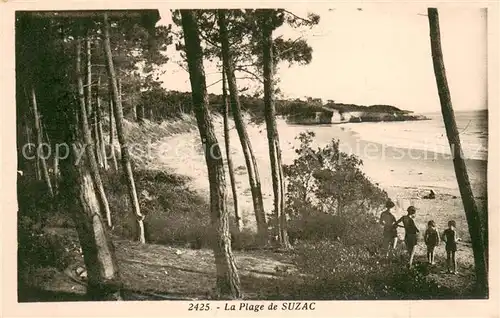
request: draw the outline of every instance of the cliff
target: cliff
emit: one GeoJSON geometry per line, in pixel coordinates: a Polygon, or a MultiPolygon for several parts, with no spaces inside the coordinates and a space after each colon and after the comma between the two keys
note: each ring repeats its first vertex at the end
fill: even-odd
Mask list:
{"type": "Polygon", "coordinates": [[[345,104],[330,102],[323,106],[311,105],[308,107],[306,101],[300,108],[296,108],[295,111],[287,116],[287,122],[295,124],[334,124],[360,122],[375,122],[398,121],[404,121],[427,120],[428,118],[422,115],[415,114],[411,111],[403,110],[391,105],[377,105],[365,106],[353,104],[345,104]]]}

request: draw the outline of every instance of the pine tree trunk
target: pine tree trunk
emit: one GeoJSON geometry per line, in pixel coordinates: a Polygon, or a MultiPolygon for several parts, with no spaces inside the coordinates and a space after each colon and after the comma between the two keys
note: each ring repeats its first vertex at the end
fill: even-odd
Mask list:
{"type": "Polygon", "coordinates": [[[76,46],[76,68],[75,68],[77,80],[77,87],[78,89],[80,109],[79,114],[81,123],[80,124],[82,138],[85,144],[85,151],[88,157],[88,162],[93,181],[97,192],[101,208],[105,213],[107,218],[108,226],[112,228],[111,214],[109,206],[95,157],[95,152],[94,145],[89,127],[85,104],[83,81],[83,77],[81,73],[81,42],[77,39],[76,46]]]}
{"type": "Polygon", "coordinates": [[[246,163],[248,174],[250,187],[252,195],[254,210],[259,236],[262,244],[266,243],[268,238],[267,229],[267,225],[263,202],[260,178],[256,161],[243,118],[239,98],[234,68],[229,49],[229,43],[225,15],[225,10],[218,10],[218,19],[220,30],[223,63],[228,80],[231,102],[233,116],[235,124],[240,140],[246,163]]]}
{"type": "Polygon", "coordinates": [[[286,248],[292,248],[288,236],[286,215],[284,209],[284,184],[281,157],[281,151],[279,141],[279,137],[276,120],[276,115],[273,92],[273,56],[272,47],[273,43],[272,36],[272,29],[269,25],[270,19],[267,14],[263,13],[263,27],[262,31],[263,51],[264,98],[265,117],[271,166],[274,200],[274,211],[276,219],[276,223],[278,228],[278,241],[281,247],[286,248]]]}
{"type": "Polygon", "coordinates": [[[464,159],[459,135],[452,106],[451,97],[447,81],[441,45],[438,10],[435,8],[428,8],[428,15],[430,30],[431,47],[434,69],[445,127],[453,158],[453,162],[456,176],[465,212],[472,244],[475,265],[476,281],[477,290],[480,296],[488,297],[488,274],[486,250],[483,240],[483,231],[481,227],[481,221],[477,206],[475,202],[464,159]]]}
{"type": "Polygon", "coordinates": [[[86,59],[86,72],[85,77],[86,81],[85,86],[85,94],[86,116],[90,120],[89,124],[89,128],[91,133],[91,138],[94,143],[94,153],[95,159],[100,168],[102,164],[101,154],[98,149],[97,129],[96,122],[97,122],[96,113],[92,103],[92,59],[91,46],[90,35],[88,31],[85,41],[86,59]]]}
{"type": "MultiPolygon", "coordinates": [[[[26,132],[28,143],[31,143],[31,136],[33,132],[34,134],[34,128],[32,128],[30,124],[33,120],[30,121],[29,116],[32,110],[31,106],[30,105],[32,99],[31,94],[31,90],[28,94],[27,88],[23,86],[23,91],[26,99],[27,105],[27,110],[25,114],[26,128],[26,132]]],[[[37,156],[36,141],[36,136],[35,134],[33,143],[34,145],[35,156],[34,160],[35,159],[32,166],[31,166],[33,170],[33,174],[35,177],[37,181],[38,181],[42,180],[42,176],[40,168],[39,161],[37,156]]]]}
{"type": "Polygon", "coordinates": [[[92,179],[90,173],[82,163],[75,168],[81,170],[77,175],[76,186],[77,196],[81,205],[73,210],[80,211],[84,216],[78,215],[74,218],[82,218],[82,220],[75,222],[78,232],[88,276],[87,295],[93,300],[121,300],[120,292],[121,284],[113,246],[109,237],[106,232],[106,227],[102,215],[92,179]]]}
{"type": "MultiPolygon", "coordinates": [[[[42,142],[51,147],[53,147],[52,146],[47,130],[45,125],[41,119],[39,119],[40,121],[40,126],[42,137],[42,142]],[[43,139],[45,136],[45,140],[43,139]]],[[[50,158],[49,161],[45,160],[46,164],[48,173],[48,178],[50,182],[52,189],[53,195],[55,195],[57,191],[56,192],[57,188],[56,180],[52,179],[49,167],[50,163],[50,158]]]]}
{"type": "Polygon", "coordinates": [[[100,147],[100,143],[98,127],[98,112],[97,107],[99,107],[98,102],[94,106],[94,108],[92,114],[92,122],[93,120],[92,126],[91,137],[94,142],[96,162],[101,169],[104,166],[101,148],[100,147]]]}
{"type": "Polygon", "coordinates": [[[149,110],[149,119],[150,121],[154,121],[154,117],[153,110],[151,107],[149,110]]]}
{"type": "Polygon", "coordinates": [[[133,121],[138,121],[137,111],[135,106],[134,105],[135,101],[133,99],[132,102],[131,109],[132,113],[132,117],[133,121]]]}
{"type": "Polygon", "coordinates": [[[93,113],[92,104],[92,74],[91,51],[91,42],[89,36],[89,32],[87,32],[87,36],[85,40],[86,58],[86,75],[85,94],[85,98],[86,112],[87,118],[92,118],[92,111],[93,113]]]}
{"type": "Polygon", "coordinates": [[[144,121],[144,105],[140,104],[138,105],[137,106],[137,121],[140,123],[144,121]]]}
{"type": "Polygon", "coordinates": [[[114,144],[114,138],[115,126],[114,121],[115,123],[114,116],[114,107],[111,95],[111,84],[109,84],[109,89],[110,93],[109,100],[109,146],[111,154],[111,158],[113,162],[114,170],[118,172],[118,166],[117,161],[114,144]]]}
{"type": "Polygon", "coordinates": [[[108,169],[108,164],[105,147],[105,143],[102,126],[102,109],[100,93],[101,83],[101,77],[99,75],[96,90],[96,110],[95,108],[96,116],[97,138],[98,142],[97,147],[99,153],[100,151],[100,156],[102,159],[102,165],[105,171],[109,170],[108,169]]]}
{"type": "Polygon", "coordinates": [[[54,156],[53,163],[54,181],[54,194],[58,195],[59,191],[60,174],[59,169],[59,158],[56,154],[56,156],[54,156]]]}
{"type": "MultiPolygon", "coordinates": [[[[117,79],[116,77],[117,84],[118,94],[120,102],[122,101],[122,96],[123,98],[122,91],[122,84],[121,79],[118,75],[117,73],[117,79]]],[[[122,105],[122,113],[123,111],[123,103],[122,105]]]]}
{"type": "Polygon", "coordinates": [[[119,87],[113,61],[110,42],[109,25],[107,14],[105,12],[104,17],[104,48],[106,59],[106,63],[108,74],[111,84],[117,135],[121,150],[121,159],[122,167],[126,176],[126,180],[128,188],[134,216],[136,220],[136,238],[140,243],[145,243],[144,225],[143,221],[145,216],[141,213],[135,185],[128,147],[124,134],[123,123],[123,111],[121,101],[121,89],[119,92],[119,87]]]}
{"type": "Polygon", "coordinates": [[[226,78],[224,69],[223,67],[222,76],[222,93],[224,105],[223,122],[224,120],[224,136],[227,162],[233,199],[235,219],[236,227],[238,232],[241,232],[243,226],[242,221],[239,210],[238,198],[235,178],[234,169],[231,152],[230,134],[229,127],[229,102],[227,94],[226,82],[226,78]]]}
{"type": "Polygon", "coordinates": [[[234,299],[241,298],[240,281],[236,266],[231,249],[231,239],[229,231],[229,219],[226,204],[226,196],[225,175],[222,157],[208,108],[208,96],[206,88],[206,82],[203,64],[203,55],[199,39],[198,28],[193,11],[189,10],[181,10],[182,21],[191,86],[193,103],[201,139],[205,149],[205,157],[209,176],[210,190],[211,222],[215,236],[213,246],[216,266],[217,280],[216,285],[218,299],[234,299]]]}
{"type": "Polygon", "coordinates": [[[39,155],[42,149],[41,146],[43,143],[43,138],[41,128],[41,122],[39,116],[36,94],[35,89],[32,85],[31,90],[31,100],[33,109],[34,119],[34,124],[36,140],[36,151],[37,169],[45,182],[47,187],[47,190],[50,196],[53,197],[53,190],[48,170],[46,161],[43,157],[39,155]]]}
{"type": "MultiPolygon", "coordinates": [[[[29,126],[28,118],[27,118],[28,116],[25,117],[26,124],[25,128],[26,132],[26,139],[28,144],[31,144],[31,130],[29,126]]],[[[34,165],[30,165],[31,171],[33,174],[30,175],[35,175],[35,176],[39,181],[37,174],[38,174],[36,162],[35,163],[34,165]]],[[[36,149],[35,150],[36,152],[36,149]]]]}
{"type": "MultiPolygon", "coordinates": [[[[87,152],[83,152],[83,158],[77,157],[85,142],[76,136],[83,134],[77,132],[79,125],[75,124],[65,123],[67,129],[73,133],[72,140],[68,140],[68,144],[71,144],[69,157],[61,162],[62,184],[61,191],[65,192],[64,198],[69,199],[70,209],[76,228],[83,255],[88,277],[87,294],[89,300],[121,300],[121,281],[115,256],[114,247],[108,234],[102,218],[102,206],[99,202],[95,185],[92,178],[89,163],[94,157],[87,152]]],[[[73,118],[76,122],[76,113],[73,118]]],[[[67,111],[73,113],[72,109],[67,111]]]]}
{"type": "MultiPolygon", "coordinates": [[[[52,159],[53,171],[54,176],[53,176],[51,184],[52,185],[53,193],[54,197],[58,192],[58,185],[59,181],[58,174],[58,166],[57,168],[58,160],[58,156],[56,155],[52,156],[51,154],[52,159]]],[[[53,143],[52,145],[45,125],[41,121],[41,126],[43,134],[41,134],[45,136],[45,140],[48,145],[52,147],[53,147],[53,143]]],[[[50,176],[50,171],[47,167],[47,169],[49,173],[49,180],[51,179],[50,176]]]]}
{"type": "MultiPolygon", "coordinates": [[[[27,94],[26,95],[27,99],[26,100],[28,104],[28,108],[24,113],[24,121],[25,135],[26,141],[28,145],[33,145],[32,142],[31,138],[32,130],[30,127],[29,112],[29,98],[27,94]]],[[[35,159],[32,165],[25,162],[26,166],[25,169],[29,167],[29,173],[28,171],[24,171],[24,175],[29,175],[33,176],[37,179],[35,180],[40,180],[41,178],[41,174],[39,178],[39,174],[38,165],[37,162],[36,156],[35,154],[35,159]]],[[[30,147],[26,149],[28,150],[28,151],[32,149],[32,147],[30,147]]],[[[36,148],[34,151],[36,152],[36,148]]],[[[21,144],[20,147],[22,147],[21,144]]]]}

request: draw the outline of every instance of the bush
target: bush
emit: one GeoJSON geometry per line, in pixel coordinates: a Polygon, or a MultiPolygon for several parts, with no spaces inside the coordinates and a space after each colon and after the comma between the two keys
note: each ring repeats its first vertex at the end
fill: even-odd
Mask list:
{"type": "Polygon", "coordinates": [[[312,241],[329,239],[333,240],[344,236],[346,228],[345,224],[346,220],[338,216],[318,212],[299,218],[291,219],[288,225],[288,231],[291,241],[299,240],[312,241]]]}
{"type": "Polygon", "coordinates": [[[417,266],[411,269],[406,269],[405,264],[395,263],[387,263],[375,253],[365,246],[358,244],[348,245],[341,242],[331,241],[320,241],[317,242],[299,245],[295,250],[294,262],[300,271],[308,276],[301,285],[302,293],[306,293],[303,297],[310,299],[414,299],[452,298],[456,295],[450,290],[444,289],[432,280],[428,278],[424,266],[417,266]]]}
{"type": "Polygon", "coordinates": [[[55,268],[59,270],[63,270],[69,265],[73,258],[72,251],[69,247],[74,245],[71,240],[63,236],[44,232],[34,220],[26,216],[20,216],[18,219],[18,265],[19,285],[27,285],[30,281],[30,275],[34,270],[42,268],[55,268]]]}
{"type": "MultiPolygon", "coordinates": [[[[213,240],[210,217],[210,207],[203,197],[188,189],[186,184],[189,179],[185,177],[156,170],[138,170],[134,173],[141,211],[145,216],[145,229],[146,239],[148,243],[182,245],[194,248],[210,248],[213,240]]],[[[113,210],[114,234],[129,239],[134,239],[135,221],[130,215],[130,206],[127,189],[122,183],[121,176],[111,172],[105,177],[106,187],[108,191],[108,201],[113,210]]],[[[230,226],[238,248],[252,247],[256,243],[253,234],[245,231],[237,235],[235,229],[234,217],[230,216],[230,226]]]]}
{"type": "Polygon", "coordinates": [[[328,214],[342,215],[365,214],[371,210],[380,208],[387,199],[387,193],[372,183],[360,169],[363,163],[356,155],[349,155],[339,150],[339,141],[334,139],[330,144],[323,148],[313,149],[311,145],[315,135],[312,131],[299,134],[297,138],[302,143],[295,151],[298,156],[291,165],[284,165],[284,173],[287,178],[287,190],[286,201],[287,213],[292,217],[302,217],[313,211],[321,211],[328,214]]]}
{"type": "Polygon", "coordinates": [[[255,249],[261,247],[260,242],[257,233],[247,229],[243,229],[241,232],[237,232],[234,224],[234,228],[231,229],[232,241],[232,247],[234,250],[238,250],[255,249]]]}
{"type": "Polygon", "coordinates": [[[299,246],[296,251],[295,263],[301,272],[311,276],[308,290],[322,298],[328,299],[332,298],[337,299],[353,299],[363,296],[369,298],[374,296],[373,287],[366,280],[380,270],[378,262],[373,261],[368,251],[362,246],[347,246],[339,242],[331,241],[321,241],[310,244],[306,244],[299,246]]]}
{"type": "Polygon", "coordinates": [[[296,151],[298,156],[292,164],[284,167],[284,173],[287,178],[286,211],[290,219],[289,226],[289,231],[291,239],[314,240],[321,240],[325,239],[340,240],[349,245],[362,243],[368,246],[372,250],[378,250],[380,233],[376,218],[370,212],[384,204],[387,199],[387,193],[369,181],[360,169],[362,162],[355,156],[344,153],[339,150],[339,141],[334,140],[324,148],[315,149],[311,148],[314,133],[309,132],[300,134],[297,138],[302,143],[296,151]]]}
{"type": "Polygon", "coordinates": [[[396,299],[441,297],[452,294],[443,290],[434,282],[428,279],[426,268],[421,266],[408,270],[404,264],[387,264],[386,259],[381,257],[382,231],[377,218],[372,212],[380,209],[387,199],[387,193],[371,182],[360,169],[362,162],[355,156],[344,153],[339,150],[339,141],[334,140],[324,148],[312,149],[313,132],[299,134],[301,145],[296,151],[298,156],[291,165],[285,166],[284,172],[287,179],[286,210],[289,217],[289,233],[292,241],[296,239],[300,241],[294,250],[294,262],[298,269],[305,277],[294,290],[300,292],[300,299],[396,299]]]}
{"type": "Polygon", "coordinates": [[[17,198],[19,213],[19,218],[25,217],[31,220],[37,227],[42,228],[46,226],[51,227],[73,227],[73,223],[71,217],[66,211],[70,211],[69,204],[70,202],[63,190],[59,191],[53,198],[49,195],[46,183],[42,180],[34,180],[26,176],[19,176],[17,184],[17,198]]]}

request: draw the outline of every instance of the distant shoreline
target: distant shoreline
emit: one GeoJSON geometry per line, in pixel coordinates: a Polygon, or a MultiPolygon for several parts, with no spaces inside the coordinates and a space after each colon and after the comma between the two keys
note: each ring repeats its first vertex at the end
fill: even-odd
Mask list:
{"type": "MultiPolygon", "coordinates": [[[[411,191],[427,191],[432,188],[439,194],[459,197],[459,193],[452,161],[449,155],[414,149],[398,148],[360,139],[353,131],[332,124],[311,126],[288,124],[282,119],[278,119],[278,126],[283,164],[291,164],[296,157],[294,147],[298,147],[298,142],[295,138],[302,132],[309,130],[315,132],[312,147],[323,147],[334,138],[339,139],[341,152],[349,149],[363,161],[362,171],[373,181],[395,198],[403,198],[411,196],[411,191]]],[[[161,139],[158,156],[161,164],[170,168],[176,173],[190,177],[190,188],[208,196],[209,185],[204,154],[198,151],[200,146],[199,133],[192,131],[161,139]]],[[[268,146],[265,137],[265,125],[248,124],[247,128],[259,169],[265,210],[272,210],[272,183],[270,169],[268,146]]],[[[244,159],[236,130],[231,129],[231,150],[234,168],[241,167],[236,176],[236,182],[240,205],[247,221],[252,225],[253,219],[252,213],[248,214],[253,208],[244,159]]],[[[486,192],[486,160],[466,159],[467,167],[476,196],[484,196],[486,192]]],[[[223,138],[222,118],[214,117],[214,124],[222,153],[225,154],[223,138]]]]}
{"type": "Polygon", "coordinates": [[[294,120],[287,119],[287,121],[289,125],[307,126],[318,126],[322,125],[326,126],[331,125],[337,125],[354,124],[371,123],[378,122],[383,123],[383,122],[387,123],[392,122],[397,122],[418,121],[422,121],[433,120],[430,118],[424,117],[426,118],[404,119],[382,120],[377,120],[369,121],[371,120],[359,121],[350,121],[338,122],[324,123],[320,123],[310,122],[312,123],[305,122],[301,123],[297,122],[291,122],[294,120]]]}
{"type": "Polygon", "coordinates": [[[414,114],[407,111],[398,110],[393,112],[375,111],[340,111],[336,109],[329,109],[325,107],[321,107],[319,108],[302,112],[297,112],[289,114],[285,117],[288,124],[308,125],[329,124],[362,123],[373,122],[396,122],[417,121],[430,120],[432,119],[420,114],[414,114]]]}
{"type": "MultiPolygon", "coordinates": [[[[376,142],[364,140],[352,130],[345,132],[351,134],[351,138],[340,138],[341,148],[349,147],[356,151],[351,152],[363,160],[362,170],[375,182],[387,191],[395,194],[409,188],[434,189],[441,189],[445,194],[460,196],[451,155],[427,150],[391,146],[376,142]],[[360,152],[359,149],[371,149],[371,154],[360,152]]],[[[481,197],[486,195],[487,189],[487,159],[464,158],[475,196],[481,197]]]]}

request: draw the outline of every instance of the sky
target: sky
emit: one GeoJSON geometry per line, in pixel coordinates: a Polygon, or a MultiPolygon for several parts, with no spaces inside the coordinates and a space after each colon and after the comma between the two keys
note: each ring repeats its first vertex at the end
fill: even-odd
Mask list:
{"type": "MultiPolygon", "coordinates": [[[[277,74],[280,79],[279,86],[285,98],[302,98],[306,96],[362,105],[387,104],[420,113],[441,111],[433,69],[430,45],[428,20],[425,8],[381,6],[364,8],[328,8],[322,7],[294,8],[289,10],[304,17],[310,11],[321,16],[320,24],[312,28],[293,29],[289,27],[283,27],[275,31],[274,35],[294,39],[302,36],[313,49],[313,59],[309,65],[296,65],[280,64],[277,74]]],[[[439,10],[443,54],[454,110],[474,110],[486,108],[487,88],[487,23],[485,10],[477,8],[447,8],[439,10]]],[[[173,59],[163,67],[164,74],[160,78],[168,90],[190,91],[189,74],[177,64],[180,59],[173,46],[168,53],[173,59]]],[[[208,85],[222,78],[213,64],[206,62],[205,67],[208,85]]],[[[171,24],[170,9],[160,9],[161,19],[159,24],[171,24]]],[[[210,93],[220,94],[220,83],[207,88],[210,93]]],[[[239,86],[256,86],[247,80],[239,80],[239,86]]]]}

